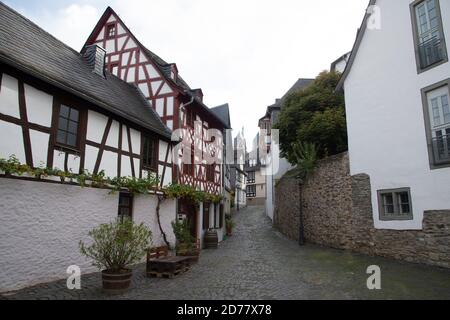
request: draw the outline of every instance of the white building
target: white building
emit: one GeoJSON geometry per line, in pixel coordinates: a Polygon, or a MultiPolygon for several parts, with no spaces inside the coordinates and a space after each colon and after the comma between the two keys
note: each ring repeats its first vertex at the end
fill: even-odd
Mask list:
{"type": "Polygon", "coordinates": [[[237,135],[234,139],[233,149],[234,153],[234,162],[231,166],[231,187],[233,191],[234,195],[234,206],[235,210],[239,211],[247,206],[246,187],[246,181],[247,175],[244,169],[246,153],[246,141],[244,135],[244,129],[242,129],[237,135]]]}
{"type": "Polygon", "coordinates": [[[449,105],[450,65],[448,61],[450,29],[450,0],[371,0],[369,13],[365,17],[338,89],[344,89],[348,127],[350,166],[351,174],[367,173],[370,177],[373,214],[376,229],[421,230],[424,210],[448,210],[450,206],[450,109],[449,105]]]}

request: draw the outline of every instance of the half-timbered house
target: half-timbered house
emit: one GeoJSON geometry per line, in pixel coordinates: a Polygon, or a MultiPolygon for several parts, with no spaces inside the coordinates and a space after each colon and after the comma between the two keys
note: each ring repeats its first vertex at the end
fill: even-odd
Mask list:
{"type": "MultiPolygon", "coordinates": [[[[150,173],[158,174],[162,185],[173,182],[170,152],[171,146],[171,132],[136,85],[125,82],[104,68],[106,51],[95,44],[86,47],[81,55],[27,19],[0,2],[0,158],[7,159],[13,155],[22,163],[34,168],[54,168],[79,174],[86,171],[111,177],[145,177],[150,173]]],[[[0,257],[0,291],[7,291],[34,284],[65,277],[67,266],[78,265],[85,272],[93,271],[91,264],[79,255],[78,242],[86,237],[89,230],[101,223],[109,222],[119,215],[131,216],[136,222],[144,222],[152,229],[154,245],[164,244],[155,211],[158,202],[156,194],[134,197],[128,193],[113,193],[103,188],[82,188],[75,183],[61,182],[59,177],[36,179],[32,176],[5,176],[5,172],[0,172],[0,257]]],[[[175,242],[170,222],[176,219],[176,200],[165,200],[160,208],[161,226],[171,244],[175,242]]]]}
{"type": "MultiPolygon", "coordinates": [[[[222,146],[225,141],[220,137],[215,137],[213,144],[207,130],[215,129],[223,133],[225,129],[230,129],[230,124],[226,122],[203,103],[203,93],[201,89],[192,89],[180,75],[176,64],[167,62],[144,46],[133,34],[113,9],[108,7],[96,25],[83,48],[83,54],[90,45],[97,45],[106,49],[106,66],[110,72],[125,81],[136,85],[167,127],[172,130],[183,130],[179,137],[184,138],[184,149],[180,152],[173,152],[176,156],[173,162],[173,181],[180,184],[189,185],[199,190],[222,196],[224,191],[223,170],[224,155],[222,146]],[[213,155],[216,161],[212,163],[205,162],[205,155],[213,155]],[[186,157],[185,152],[191,153],[186,157]]],[[[201,204],[198,210],[190,204],[180,200],[178,206],[179,216],[189,219],[192,226],[192,235],[202,241],[204,231],[210,228],[223,229],[223,208],[209,203],[201,204]],[[216,225],[213,221],[220,221],[216,225]]]]}

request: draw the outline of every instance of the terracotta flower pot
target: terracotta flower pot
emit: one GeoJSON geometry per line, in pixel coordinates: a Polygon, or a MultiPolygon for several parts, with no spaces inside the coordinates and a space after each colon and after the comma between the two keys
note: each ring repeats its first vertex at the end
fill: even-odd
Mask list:
{"type": "Polygon", "coordinates": [[[102,272],[103,289],[106,293],[113,294],[118,294],[126,292],[130,288],[132,277],[132,270],[128,269],[124,269],[119,272],[114,272],[107,270],[102,272]]]}

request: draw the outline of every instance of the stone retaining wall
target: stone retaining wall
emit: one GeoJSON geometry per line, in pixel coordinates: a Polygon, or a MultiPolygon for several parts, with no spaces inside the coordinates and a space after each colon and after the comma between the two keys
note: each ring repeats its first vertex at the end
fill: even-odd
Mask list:
{"type": "Polygon", "coordinates": [[[274,226],[281,232],[292,239],[298,240],[299,234],[300,211],[303,215],[304,233],[306,241],[330,247],[341,249],[348,249],[360,253],[383,256],[413,262],[434,265],[450,268],[450,210],[434,211],[428,211],[424,213],[423,229],[418,231],[380,230],[374,228],[371,200],[370,183],[370,177],[365,174],[350,176],[348,154],[344,153],[320,161],[314,174],[303,183],[298,179],[287,176],[283,177],[276,187],[276,205],[274,215],[274,226]]]}

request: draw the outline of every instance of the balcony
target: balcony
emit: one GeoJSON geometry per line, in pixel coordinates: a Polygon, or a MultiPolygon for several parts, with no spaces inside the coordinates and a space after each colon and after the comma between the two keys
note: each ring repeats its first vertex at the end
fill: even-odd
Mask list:
{"type": "Polygon", "coordinates": [[[421,69],[425,69],[429,67],[446,59],[446,54],[445,43],[440,38],[434,37],[420,44],[418,48],[419,53],[420,65],[421,69]]]}
{"type": "Polygon", "coordinates": [[[446,135],[435,138],[432,139],[432,147],[434,159],[434,165],[450,164],[450,134],[449,134],[447,135],[446,135]]]}

